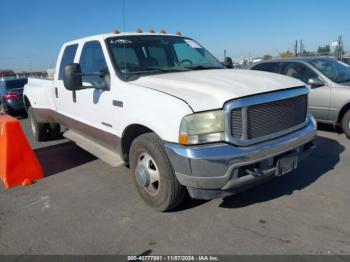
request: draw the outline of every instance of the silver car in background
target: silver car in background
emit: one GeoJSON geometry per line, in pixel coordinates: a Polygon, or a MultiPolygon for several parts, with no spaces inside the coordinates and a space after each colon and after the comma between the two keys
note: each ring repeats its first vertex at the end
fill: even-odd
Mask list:
{"type": "Polygon", "coordinates": [[[299,58],[277,59],[263,61],[253,65],[250,69],[255,70],[264,71],[282,74],[302,80],[311,90],[309,97],[309,109],[317,121],[341,126],[347,137],[350,138],[350,66],[335,59],[322,57],[297,57],[299,58]]]}

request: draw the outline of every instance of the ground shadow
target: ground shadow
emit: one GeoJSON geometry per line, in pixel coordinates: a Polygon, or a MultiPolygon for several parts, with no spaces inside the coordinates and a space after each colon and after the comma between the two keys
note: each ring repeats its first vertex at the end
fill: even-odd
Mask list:
{"type": "Polygon", "coordinates": [[[331,124],[319,123],[317,123],[317,129],[321,131],[324,131],[336,133],[340,134],[343,133],[343,132],[340,126],[335,126],[331,124]]]}
{"type": "Polygon", "coordinates": [[[178,206],[170,211],[168,212],[170,213],[182,211],[194,208],[198,206],[200,206],[208,202],[208,200],[204,200],[192,199],[187,192],[186,195],[182,203],[178,206]]]}
{"type": "Polygon", "coordinates": [[[92,155],[86,151],[82,149],[75,144],[71,142],[64,143],[43,148],[37,149],[36,148],[35,152],[44,170],[45,176],[50,176],[81,165],[96,160],[96,157],[92,155]]]}
{"type": "Polygon", "coordinates": [[[339,162],[340,155],[346,148],[333,139],[321,137],[316,137],[315,142],[316,148],[312,154],[306,159],[304,161],[297,170],[287,175],[277,178],[271,180],[258,186],[229,197],[224,198],[222,203],[219,206],[223,208],[239,208],[262,202],[269,201],[280,197],[284,195],[291,195],[296,190],[301,190],[307,187],[314,182],[320,177],[326,174],[330,170],[334,169],[335,165],[339,162]]]}
{"type": "MultiPolygon", "coordinates": [[[[284,195],[291,195],[296,190],[302,190],[310,185],[323,175],[334,168],[340,159],[340,154],[345,150],[344,146],[340,144],[335,140],[322,137],[318,137],[314,140],[316,147],[310,156],[303,161],[297,170],[282,177],[275,178],[250,189],[228,197],[224,198],[220,206],[223,208],[239,208],[255,204],[256,203],[268,201],[278,198],[284,195]]],[[[180,206],[173,210],[175,212],[190,209],[207,203],[209,201],[191,199],[188,195],[184,202],[180,206]]]]}

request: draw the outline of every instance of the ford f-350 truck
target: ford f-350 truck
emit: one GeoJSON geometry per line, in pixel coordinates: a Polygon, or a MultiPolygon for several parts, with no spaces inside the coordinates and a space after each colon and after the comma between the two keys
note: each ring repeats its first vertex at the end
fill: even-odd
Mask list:
{"type": "Polygon", "coordinates": [[[62,125],[65,129],[64,136],[111,165],[116,166],[123,161],[130,169],[137,191],[148,204],[161,211],[169,210],[180,204],[186,193],[197,199],[211,199],[227,196],[270,178],[288,173],[297,168],[300,161],[312,150],[317,125],[307,109],[307,99],[309,91],[301,81],[273,73],[227,69],[212,55],[193,39],[177,35],[157,33],[112,33],[93,36],[64,44],[58,57],[54,80],[30,79],[24,90],[24,101],[29,117],[33,134],[37,140],[42,141],[58,136],[62,125]]]}

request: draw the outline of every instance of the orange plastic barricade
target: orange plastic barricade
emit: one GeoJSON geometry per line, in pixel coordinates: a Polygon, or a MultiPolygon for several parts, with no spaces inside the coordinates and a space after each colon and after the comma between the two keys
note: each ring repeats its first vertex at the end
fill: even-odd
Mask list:
{"type": "Polygon", "coordinates": [[[35,154],[31,148],[23,132],[19,121],[12,117],[0,113],[0,178],[4,183],[7,188],[23,185],[24,186],[32,184],[32,182],[40,179],[44,177],[43,170],[35,154]]]}

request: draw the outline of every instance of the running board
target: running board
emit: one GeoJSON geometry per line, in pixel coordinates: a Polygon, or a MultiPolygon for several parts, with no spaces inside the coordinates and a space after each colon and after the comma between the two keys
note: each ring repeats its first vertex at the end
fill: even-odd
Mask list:
{"type": "Polygon", "coordinates": [[[74,142],[80,147],[102,160],[111,166],[116,167],[123,165],[124,162],[119,155],[115,152],[103,146],[92,138],[81,133],[73,130],[68,130],[62,135],[65,137],[70,140],[74,142]]]}

